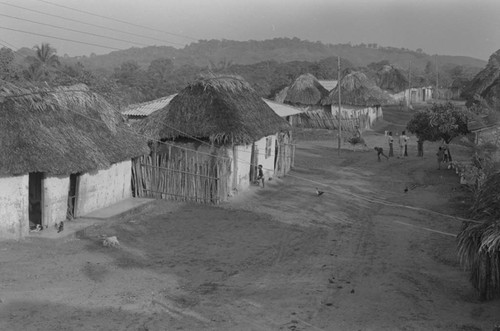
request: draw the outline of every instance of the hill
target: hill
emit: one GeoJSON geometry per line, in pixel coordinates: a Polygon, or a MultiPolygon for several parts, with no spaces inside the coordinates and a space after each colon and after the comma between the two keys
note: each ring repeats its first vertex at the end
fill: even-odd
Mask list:
{"type": "Polygon", "coordinates": [[[263,41],[201,40],[190,44],[181,49],[167,46],[150,46],[142,48],[132,48],[120,51],[114,51],[108,54],[76,57],[65,57],[64,60],[70,63],[80,62],[89,69],[96,70],[110,71],[124,62],[135,61],[142,67],[146,67],[152,60],[160,58],[168,58],[173,60],[176,66],[188,65],[202,67],[208,67],[222,63],[229,64],[249,65],[265,61],[275,61],[281,63],[295,61],[304,61],[315,62],[333,56],[339,56],[348,60],[354,65],[362,67],[374,62],[385,60],[400,68],[407,69],[410,61],[413,70],[424,71],[429,62],[433,64],[437,60],[440,66],[461,66],[478,70],[486,65],[486,61],[464,56],[452,56],[444,55],[432,56],[420,50],[416,51],[392,47],[383,47],[376,44],[362,44],[358,45],[344,44],[324,44],[320,42],[312,42],[295,38],[277,38],[263,41]]]}

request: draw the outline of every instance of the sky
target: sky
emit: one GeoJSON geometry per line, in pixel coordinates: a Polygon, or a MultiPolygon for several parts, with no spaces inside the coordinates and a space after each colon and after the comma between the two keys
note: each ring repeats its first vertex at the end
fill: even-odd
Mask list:
{"type": "Polygon", "coordinates": [[[115,50],[152,45],[165,45],[179,48],[201,39],[258,40],[286,37],[333,44],[344,43],[360,44],[376,43],[381,46],[404,47],[412,50],[421,49],[428,54],[469,56],[485,60],[500,47],[500,0],[494,0],[271,0],[0,0],[0,46],[16,49],[38,45],[46,41],[56,48],[58,55],[75,55],[105,54],[115,50]]]}

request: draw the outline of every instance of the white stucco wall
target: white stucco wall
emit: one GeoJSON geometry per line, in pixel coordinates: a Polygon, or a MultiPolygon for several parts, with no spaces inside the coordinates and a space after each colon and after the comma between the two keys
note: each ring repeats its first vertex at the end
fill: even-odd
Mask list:
{"type": "Polygon", "coordinates": [[[132,196],[131,187],[131,161],[130,160],[112,165],[110,168],[93,173],[85,173],[80,176],[78,188],[76,209],[75,216],[80,217],[95,210],[106,207],[121,200],[132,196]]]}
{"type": "Polygon", "coordinates": [[[43,226],[53,226],[58,222],[66,220],[68,206],[69,176],[63,176],[59,177],[47,177],[43,179],[43,198],[42,221],[43,226]]]}
{"type": "Polygon", "coordinates": [[[18,239],[28,234],[29,230],[29,175],[22,175],[24,176],[6,177],[0,178],[0,238],[5,239],[18,239]]]}
{"type": "Polygon", "coordinates": [[[269,135],[271,136],[264,137],[259,140],[255,142],[259,152],[257,157],[259,165],[260,164],[263,166],[264,176],[266,180],[273,177],[274,173],[275,145],[276,143],[276,135],[269,135]],[[266,141],[267,137],[272,139],[271,146],[271,155],[266,158],[266,141]]]}
{"type": "Polygon", "coordinates": [[[234,148],[228,150],[228,156],[232,158],[233,161],[231,165],[231,177],[230,181],[232,190],[238,190],[236,191],[244,190],[248,188],[250,184],[250,169],[252,150],[252,145],[240,145],[232,147],[234,148]]]}

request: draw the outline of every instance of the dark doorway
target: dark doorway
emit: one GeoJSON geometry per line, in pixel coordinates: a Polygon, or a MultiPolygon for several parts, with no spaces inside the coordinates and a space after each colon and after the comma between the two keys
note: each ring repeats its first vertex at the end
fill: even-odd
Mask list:
{"type": "Polygon", "coordinates": [[[67,220],[71,220],[75,218],[77,200],[77,196],[79,183],[79,178],[80,174],[71,174],[69,180],[70,178],[68,197],[68,201],[67,220]]]}
{"type": "Polygon", "coordinates": [[[35,173],[29,173],[29,217],[30,229],[36,229],[38,224],[41,228],[42,224],[42,205],[43,199],[42,194],[43,192],[42,187],[43,177],[43,173],[35,173]]]}

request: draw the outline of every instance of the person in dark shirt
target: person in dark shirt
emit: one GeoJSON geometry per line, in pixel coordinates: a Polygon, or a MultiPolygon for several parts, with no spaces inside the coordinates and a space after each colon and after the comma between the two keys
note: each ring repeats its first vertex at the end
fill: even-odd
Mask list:
{"type": "Polygon", "coordinates": [[[383,156],[388,160],[390,158],[386,155],[385,155],[382,147],[374,147],[374,150],[378,151],[377,152],[378,161],[380,162],[381,160],[380,156],[382,155],[383,156]]]}
{"type": "MultiPolygon", "coordinates": [[[[264,178],[263,169],[262,165],[258,165],[258,173],[257,180],[262,182],[262,186],[263,188],[265,184],[264,183],[264,178]]],[[[260,182],[259,185],[260,187],[260,182]]]]}

